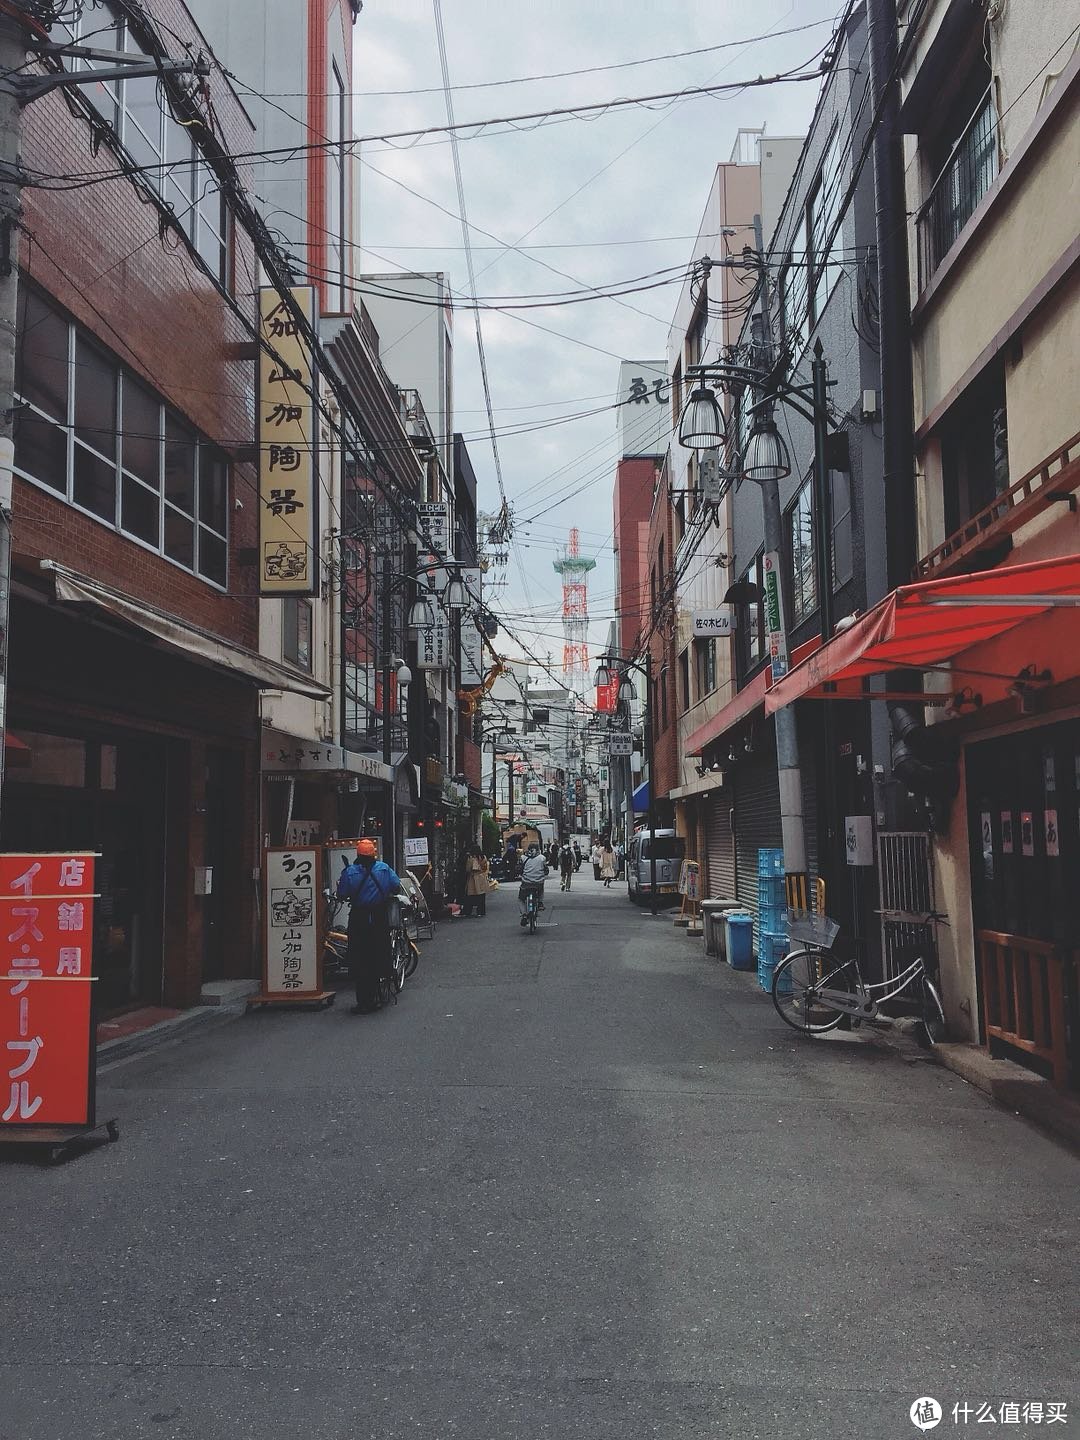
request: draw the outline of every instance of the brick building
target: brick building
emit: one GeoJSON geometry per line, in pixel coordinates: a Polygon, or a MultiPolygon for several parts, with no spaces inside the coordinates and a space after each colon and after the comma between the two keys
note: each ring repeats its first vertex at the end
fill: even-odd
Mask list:
{"type": "MultiPolygon", "coordinates": [[[[231,217],[209,155],[251,148],[251,124],[227,81],[216,70],[207,81],[217,133],[174,111],[154,76],[63,88],[25,107],[21,155],[29,170],[74,177],[112,176],[75,188],[26,187],[20,248],[7,768],[1,842],[5,850],[87,848],[101,851],[96,956],[101,1007],[195,1004],[205,981],[256,974],[253,870],[258,866],[258,689],[321,693],[309,676],[260,656],[254,552],[258,498],[251,458],[254,397],[252,246],[231,217]]],[[[83,21],[97,46],[149,56],[184,42],[206,48],[184,5],[156,0],[152,14],[140,7],[99,8],[83,21]]]]}

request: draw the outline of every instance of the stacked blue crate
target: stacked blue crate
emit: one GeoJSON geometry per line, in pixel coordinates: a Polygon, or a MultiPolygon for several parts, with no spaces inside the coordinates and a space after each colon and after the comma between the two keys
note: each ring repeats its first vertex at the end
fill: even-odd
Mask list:
{"type": "Polygon", "coordinates": [[[760,849],[758,863],[758,981],[762,989],[771,992],[773,976],[776,966],[788,951],[786,898],[783,851],[778,849],[760,849]]]}

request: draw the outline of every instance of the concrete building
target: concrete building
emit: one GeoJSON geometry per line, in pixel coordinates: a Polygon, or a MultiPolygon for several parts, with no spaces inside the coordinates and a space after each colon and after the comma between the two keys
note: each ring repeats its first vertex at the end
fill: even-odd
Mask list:
{"type": "MultiPolygon", "coordinates": [[[[934,0],[926,7],[901,77],[911,232],[911,307],[920,581],[979,574],[990,589],[1077,593],[1061,559],[1080,554],[1080,220],[1080,56],[1076,44],[1074,4],[1025,0],[985,8],[934,0]],[[1011,569],[1031,562],[1047,567],[1029,574],[1011,569]]],[[[932,656],[946,672],[925,674],[926,686],[962,698],[928,712],[934,758],[954,764],[959,792],[939,821],[933,847],[934,894],[951,923],[940,935],[941,973],[953,1033],[987,1043],[1073,1087],[1080,1086],[1080,1027],[1075,946],[1080,920],[1074,875],[1080,856],[1080,651],[1075,610],[1033,606],[1021,622],[961,654],[932,656]]]]}
{"type": "MultiPolygon", "coordinates": [[[[697,455],[672,441],[665,476],[672,502],[674,547],[670,555],[671,574],[678,575],[672,618],[671,704],[676,716],[678,768],[667,797],[674,805],[675,824],[685,840],[687,857],[703,862],[706,895],[735,896],[735,854],[730,770],[718,766],[701,772],[703,737],[716,733],[717,717],[735,694],[736,672],[732,640],[723,636],[694,637],[695,615],[725,613],[722,602],[735,572],[732,496],[725,494],[717,510],[703,508],[697,455]]],[[[717,165],[690,260],[692,267],[713,260],[705,280],[684,283],[669,333],[667,362],[671,381],[672,424],[675,428],[692,383],[683,378],[687,367],[717,358],[722,350],[738,341],[756,278],[740,262],[744,246],[755,247],[754,216],[760,216],[763,234],[768,238],[777,225],[803,145],[802,138],[769,136],[762,130],[739,130],[729,160],[717,165]]]]}

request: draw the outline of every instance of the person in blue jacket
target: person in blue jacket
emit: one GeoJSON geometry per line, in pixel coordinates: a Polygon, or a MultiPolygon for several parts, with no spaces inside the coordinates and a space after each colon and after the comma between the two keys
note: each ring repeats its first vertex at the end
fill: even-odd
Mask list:
{"type": "Polygon", "coordinates": [[[374,841],[365,839],[358,842],[356,860],[343,870],[338,882],[337,898],[350,901],[347,949],[350,973],[355,989],[356,1004],[350,1009],[352,1014],[368,1013],[378,1008],[379,980],[390,975],[392,956],[389,916],[389,901],[402,890],[400,879],[390,866],[378,859],[374,841]]]}

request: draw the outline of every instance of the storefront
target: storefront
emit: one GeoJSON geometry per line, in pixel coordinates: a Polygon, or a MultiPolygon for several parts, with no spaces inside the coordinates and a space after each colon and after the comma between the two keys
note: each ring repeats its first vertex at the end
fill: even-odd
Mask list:
{"type": "Polygon", "coordinates": [[[257,975],[253,873],[258,864],[258,686],[286,683],[286,673],[253,655],[141,606],[134,617],[111,606],[112,592],[66,580],[56,588],[62,605],[18,588],[12,600],[7,759],[0,844],[6,850],[89,849],[100,852],[94,943],[101,1013],[145,1005],[185,1007],[198,1002],[204,983],[257,975]]]}
{"type": "Polygon", "coordinates": [[[769,710],[801,698],[883,696],[883,677],[870,692],[870,679],[901,670],[921,670],[932,688],[917,693],[889,692],[888,700],[909,710],[928,704],[927,722],[906,732],[902,777],[926,794],[933,828],[933,888],[950,924],[940,935],[941,979],[951,1031],[1017,1058],[1063,1085],[1080,1086],[1077,956],[1080,921],[1074,877],[1080,850],[1080,681],[1076,607],[1080,606],[1080,556],[1064,556],[902,586],[789,674],[766,698],[769,710]]]}

